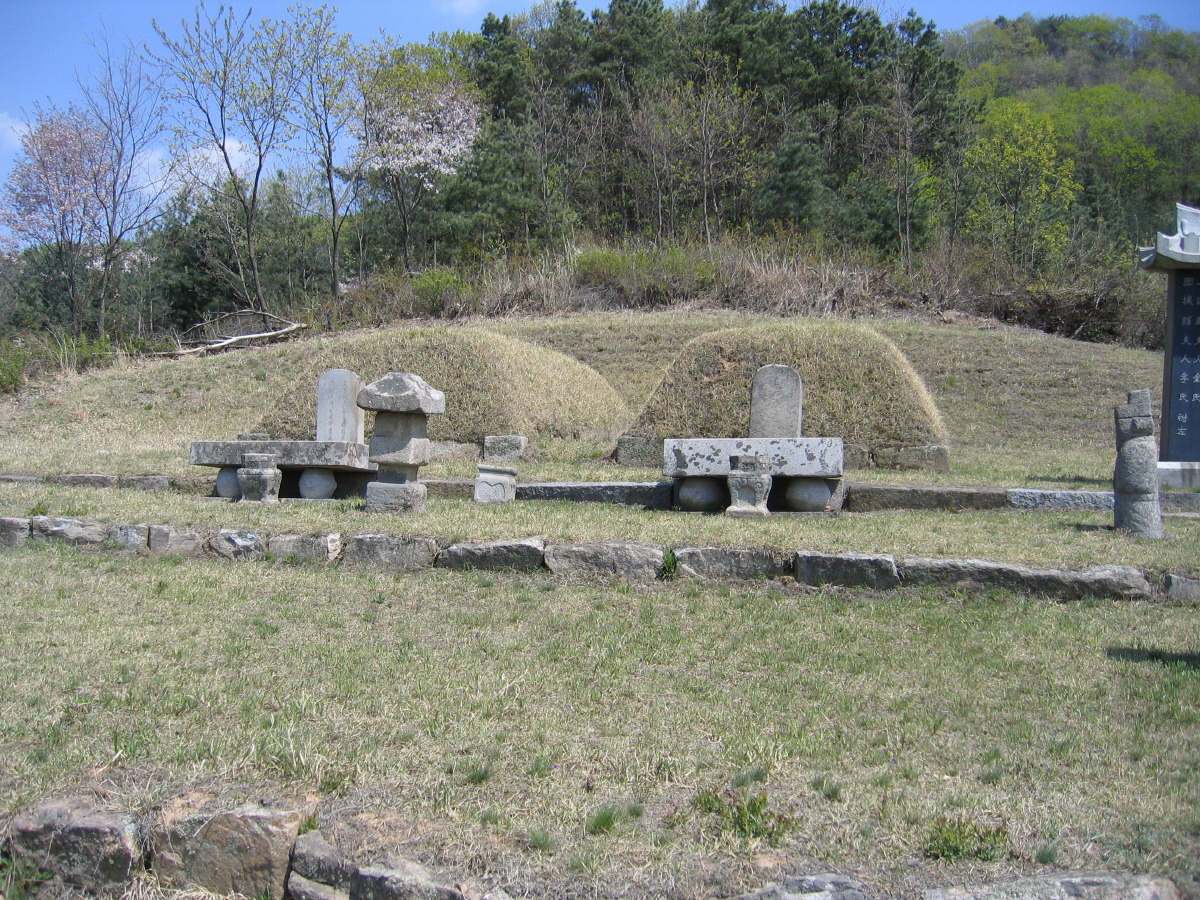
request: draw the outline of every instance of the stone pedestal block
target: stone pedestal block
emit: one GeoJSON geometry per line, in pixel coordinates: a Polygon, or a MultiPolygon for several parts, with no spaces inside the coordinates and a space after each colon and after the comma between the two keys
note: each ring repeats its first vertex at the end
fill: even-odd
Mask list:
{"type": "Polygon", "coordinates": [[[269,504],[278,502],[280,484],[282,480],[282,473],[275,465],[276,456],[269,454],[262,454],[246,453],[243,458],[243,465],[236,471],[242,501],[255,501],[269,504]]]}
{"type": "Polygon", "coordinates": [[[770,462],[765,457],[755,456],[736,456],[731,459],[734,470],[726,477],[731,503],[724,514],[733,517],[766,517],[770,515],[767,506],[773,480],[770,471],[770,462]]]}
{"type": "Polygon", "coordinates": [[[524,435],[489,435],[484,437],[483,452],[483,458],[490,462],[513,462],[525,458],[528,447],[528,440],[524,435]]]}
{"type": "Polygon", "coordinates": [[[427,494],[425,485],[415,482],[393,483],[377,481],[367,485],[365,509],[369,512],[390,512],[421,513],[425,511],[427,494]]]}
{"type": "Polygon", "coordinates": [[[491,503],[512,502],[516,496],[516,484],[517,470],[508,467],[479,464],[477,476],[474,483],[474,501],[481,503],[491,503]]]}

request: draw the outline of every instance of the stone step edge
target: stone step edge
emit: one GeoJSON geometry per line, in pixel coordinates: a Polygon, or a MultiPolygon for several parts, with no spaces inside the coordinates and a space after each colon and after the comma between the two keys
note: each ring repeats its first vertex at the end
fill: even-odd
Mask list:
{"type": "MultiPolygon", "coordinates": [[[[910,509],[925,510],[1003,509],[1108,511],[1113,508],[1113,492],[1019,488],[987,488],[846,481],[845,512],[860,512],[910,509]]],[[[671,505],[671,482],[604,482],[529,482],[517,484],[517,500],[568,500],[576,502],[604,502],[641,506],[648,509],[668,509],[671,505]]],[[[52,475],[0,474],[0,483],[43,483],[90,487],[120,487],[153,491],[175,490],[195,494],[198,487],[209,486],[215,476],[172,477],[165,475],[122,476],[102,474],[68,474],[52,475]]],[[[470,499],[473,495],[473,478],[432,478],[423,480],[430,497],[470,499]]],[[[1169,491],[1160,493],[1163,510],[1200,512],[1200,492],[1169,491]]]]}
{"type": "Polygon", "coordinates": [[[197,530],[141,523],[116,525],[59,517],[0,517],[0,546],[20,546],[29,541],[59,540],[69,545],[150,557],[173,556],[216,558],[232,561],[276,559],[301,562],[389,567],[403,571],[418,571],[433,568],[547,571],[552,575],[649,581],[682,577],[724,580],[790,577],[806,585],[884,590],[907,586],[929,586],[968,589],[1001,588],[1066,600],[1092,596],[1142,600],[1157,596],[1188,603],[1200,603],[1200,580],[1182,574],[1148,572],[1133,566],[1103,565],[1077,571],[970,558],[897,557],[888,554],[715,547],[679,547],[615,540],[572,544],[538,537],[452,544],[430,535],[372,533],[343,536],[339,533],[319,535],[264,533],[243,529],[197,530]]]}

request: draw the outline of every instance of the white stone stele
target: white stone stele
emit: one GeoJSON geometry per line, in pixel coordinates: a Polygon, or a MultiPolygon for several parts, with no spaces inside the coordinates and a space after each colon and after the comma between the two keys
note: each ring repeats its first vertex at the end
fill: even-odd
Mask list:
{"type": "Polygon", "coordinates": [[[823,438],[815,437],[793,439],[745,438],[718,439],[714,438],[671,439],[664,440],[663,461],[663,474],[671,479],[697,476],[726,477],[733,471],[731,457],[760,456],[768,458],[768,471],[774,477],[841,478],[845,464],[842,438],[823,438]]]}
{"type": "Polygon", "coordinates": [[[517,470],[508,467],[478,464],[478,473],[474,483],[474,501],[480,503],[496,503],[511,502],[515,500],[517,470]]]}
{"type": "Polygon", "coordinates": [[[803,385],[799,373],[789,366],[777,364],[761,366],[754,374],[751,390],[749,429],[750,438],[799,438],[802,434],[803,385]]]}
{"type": "Polygon", "coordinates": [[[364,410],[357,405],[357,397],[364,384],[361,378],[354,372],[344,369],[331,369],[319,377],[317,388],[316,441],[342,441],[360,444],[364,443],[364,410]]]}

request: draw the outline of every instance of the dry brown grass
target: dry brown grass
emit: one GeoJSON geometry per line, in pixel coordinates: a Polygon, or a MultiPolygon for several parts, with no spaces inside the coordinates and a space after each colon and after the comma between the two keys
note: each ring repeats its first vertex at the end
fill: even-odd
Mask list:
{"type": "Polygon", "coordinates": [[[891,342],[866,327],[845,323],[824,321],[754,326],[720,331],[696,337],[685,345],[644,408],[632,432],[657,438],[702,436],[736,437],[748,434],[750,384],[757,368],[775,362],[795,367],[804,381],[804,434],[836,437],[873,447],[888,444],[928,445],[948,443],[948,435],[935,405],[911,365],[891,342]]]}
{"type": "Polygon", "coordinates": [[[434,440],[481,441],[484,435],[513,433],[578,438],[616,436],[629,418],[625,405],[605,380],[578,360],[507,336],[476,328],[424,328],[383,330],[329,338],[307,361],[312,381],[298,383],[280,397],[274,410],[264,417],[260,429],[280,438],[312,439],[315,420],[315,383],[321,372],[333,368],[349,368],[370,382],[389,371],[414,372],[447,395],[446,414],[430,418],[429,435],[434,440]]]}

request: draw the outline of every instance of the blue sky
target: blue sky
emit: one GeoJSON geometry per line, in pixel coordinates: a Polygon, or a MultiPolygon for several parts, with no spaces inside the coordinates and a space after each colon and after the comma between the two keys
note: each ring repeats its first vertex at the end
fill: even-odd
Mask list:
{"type": "MultiPolygon", "coordinates": [[[[112,42],[158,43],[151,22],[155,19],[170,32],[178,33],[180,20],[193,16],[195,0],[0,0],[0,179],[6,179],[19,145],[14,130],[35,102],[48,100],[63,105],[79,97],[74,74],[86,71],[96,58],[87,38],[106,30],[112,42]]],[[[1132,18],[1156,13],[1172,26],[1200,32],[1200,3],[1190,0],[932,0],[885,0],[872,4],[889,20],[913,5],[919,15],[950,31],[975,21],[1030,12],[1038,16],[1057,14],[1080,15],[1095,13],[1132,18]]],[[[347,0],[327,4],[338,9],[338,27],[364,42],[378,36],[380,29],[405,41],[423,41],[436,31],[477,30],[486,13],[520,13],[533,5],[527,0],[347,0]]],[[[240,13],[252,9],[256,17],[282,17],[297,0],[263,0],[228,4],[240,13]]],[[[579,0],[578,5],[587,11],[608,3],[579,0]]],[[[209,9],[216,9],[221,0],[213,0],[209,9]]]]}

